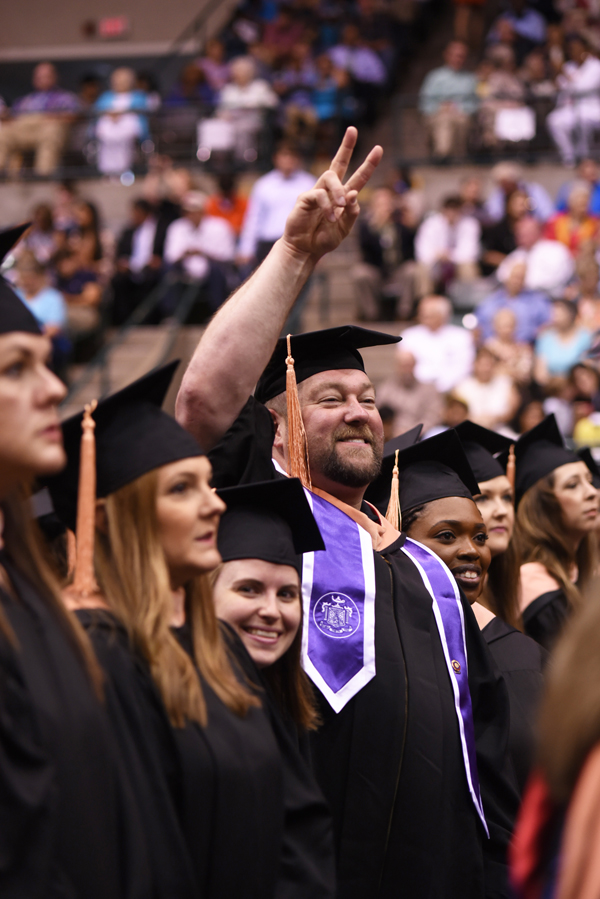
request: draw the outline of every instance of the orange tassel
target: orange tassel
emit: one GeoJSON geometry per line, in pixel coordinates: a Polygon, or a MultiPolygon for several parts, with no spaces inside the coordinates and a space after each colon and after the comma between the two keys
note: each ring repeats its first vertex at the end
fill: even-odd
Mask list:
{"type": "Polygon", "coordinates": [[[70,591],[71,595],[83,598],[92,596],[99,593],[94,571],[95,504],[96,498],[96,470],[95,423],[92,417],[98,402],[95,400],[85,407],[82,423],[82,430],[77,514],[76,543],[77,549],[73,583],[70,591]]]}
{"type": "Polygon", "coordinates": [[[287,334],[286,385],[288,444],[288,467],[290,476],[299,478],[305,488],[311,489],[311,485],[307,441],[300,408],[294,364],[294,360],[291,354],[291,335],[287,334]]]}
{"type": "Polygon", "coordinates": [[[389,502],[385,517],[394,528],[401,530],[402,526],[402,521],[399,494],[399,475],[398,460],[399,450],[395,450],[395,462],[392,474],[392,481],[389,502]]]}
{"type": "Polygon", "coordinates": [[[514,444],[511,444],[508,457],[506,471],[506,475],[510,483],[513,492],[515,487],[516,463],[516,459],[515,454],[514,444]]]}
{"type": "Polygon", "coordinates": [[[67,550],[68,576],[70,577],[74,574],[76,563],[77,549],[75,533],[71,529],[67,529],[67,550]]]}

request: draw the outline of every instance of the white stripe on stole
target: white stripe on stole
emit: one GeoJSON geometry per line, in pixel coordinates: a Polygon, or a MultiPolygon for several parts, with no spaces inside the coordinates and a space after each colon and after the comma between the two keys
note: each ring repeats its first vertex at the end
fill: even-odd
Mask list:
{"type": "MultiPolygon", "coordinates": [[[[463,719],[460,707],[460,698],[459,689],[455,674],[452,668],[451,660],[447,644],[443,621],[437,600],[426,572],[418,561],[417,561],[403,545],[402,550],[409,559],[415,564],[432,599],[433,609],[448,671],[453,690],[455,707],[459,726],[465,773],[467,778],[469,790],[487,835],[489,839],[489,832],[480,796],[476,794],[472,780],[463,719]]],[[[445,572],[452,587],[460,615],[463,643],[465,647],[465,657],[468,667],[468,656],[466,650],[464,616],[457,584],[450,570],[439,556],[420,542],[410,538],[413,542],[432,556],[445,572]]]]}

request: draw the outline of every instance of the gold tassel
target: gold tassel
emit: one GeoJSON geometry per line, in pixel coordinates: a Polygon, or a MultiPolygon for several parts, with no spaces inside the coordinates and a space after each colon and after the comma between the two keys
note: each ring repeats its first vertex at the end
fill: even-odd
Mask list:
{"type": "Polygon", "coordinates": [[[288,444],[288,467],[290,476],[299,478],[305,488],[311,489],[308,452],[306,435],[302,418],[297,388],[294,364],[294,360],[291,354],[291,335],[287,334],[286,385],[288,444]]]}
{"type": "Polygon", "coordinates": [[[506,471],[506,475],[510,483],[513,492],[515,488],[516,463],[515,450],[514,444],[511,444],[508,457],[506,471]]]}
{"type": "Polygon", "coordinates": [[[76,538],[74,533],[71,529],[67,529],[66,535],[67,537],[67,551],[68,573],[69,578],[73,575],[75,570],[77,553],[76,538]]]}
{"type": "Polygon", "coordinates": [[[82,423],[82,429],[77,516],[76,539],[77,551],[73,583],[70,591],[72,596],[83,598],[89,597],[99,593],[94,571],[95,504],[96,500],[96,470],[95,423],[92,417],[98,402],[95,400],[85,407],[82,423]]]}
{"type": "Polygon", "coordinates": [[[399,493],[399,475],[398,460],[399,450],[395,450],[395,463],[393,468],[390,498],[385,517],[394,528],[401,530],[402,526],[402,520],[399,493]]]}

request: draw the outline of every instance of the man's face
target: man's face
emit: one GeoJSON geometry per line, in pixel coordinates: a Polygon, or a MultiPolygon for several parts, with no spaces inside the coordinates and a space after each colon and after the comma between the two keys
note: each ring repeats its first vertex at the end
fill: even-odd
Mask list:
{"type": "Polygon", "coordinates": [[[418,317],[419,323],[430,330],[435,331],[447,324],[448,317],[446,313],[444,305],[434,300],[429,301],[425,299],[421,301],[418,311],[418,317]]]}
{"type": "Polygon", "coordinates": [[[455,71],[459,71],[464,67],[467,56],[467,49],[465,45],[459,42],[451,42],[448,46],[445,53],[445,61],[448,67],[449,67],[455,71]]]}
{"type": "Polygon", "coordinates": [[[307,438],[312,480],[315,486],[333,492],[336,484],[352,487],[365,487],[379,474],[383,451],[383,425],[375,403],[375,389],[364,372],[349,369],[322,372],[310,377],[299,386],[299,395],[307,438]]]}
{"type": "Polygon", "coordinates": [[[519,247],[527,250],[531,249],[540,237],[540,228],[536,221],[532,219],[524,219],[516,223],[515,230],[516,243],[519,247]]]}
{"type": "Polygon", "coordinates": [[[51,89],[55,86],[57,78],[54,66],[48,63],[40,63],[34,70],[32,82],[36,90],[41,91],[46,91],[51,89]]]}
{"type": "Polygon", "coordinates": [[[281,150],[274,155],[274,165],[285,177],[289,177],[297,171],[300,167],[300,159],[294,154],[286,150],[281,150]]]}
{"type": "Polygon", "coordinates": [[[204,211],[196,209],[194,210],[186,210],[185,214],[188,219],[193,225],[194,227],[198,227],[201,222],[204,215],[204,211]]]}

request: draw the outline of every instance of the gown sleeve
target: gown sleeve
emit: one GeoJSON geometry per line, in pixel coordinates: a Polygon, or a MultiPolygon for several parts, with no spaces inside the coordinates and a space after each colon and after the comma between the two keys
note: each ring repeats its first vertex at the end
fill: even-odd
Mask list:
{"type": "Polygon", "coordinates": [[[568,601],[562,589],[558,589],[541,595],[531,602],[523,612],[523,621],[526,634],[542,646],[548,651],[552,649],[569,615],[569,606],[568,601]]]}
{"type": "Polygon", "coordinates": [[[232,425],[208,455],[213,471],[212,485],[220,488],[275,479],[276,474],[271,460],[274,435],[274,424],[270,413],[264,405],[251,396],[232,425]]]}

